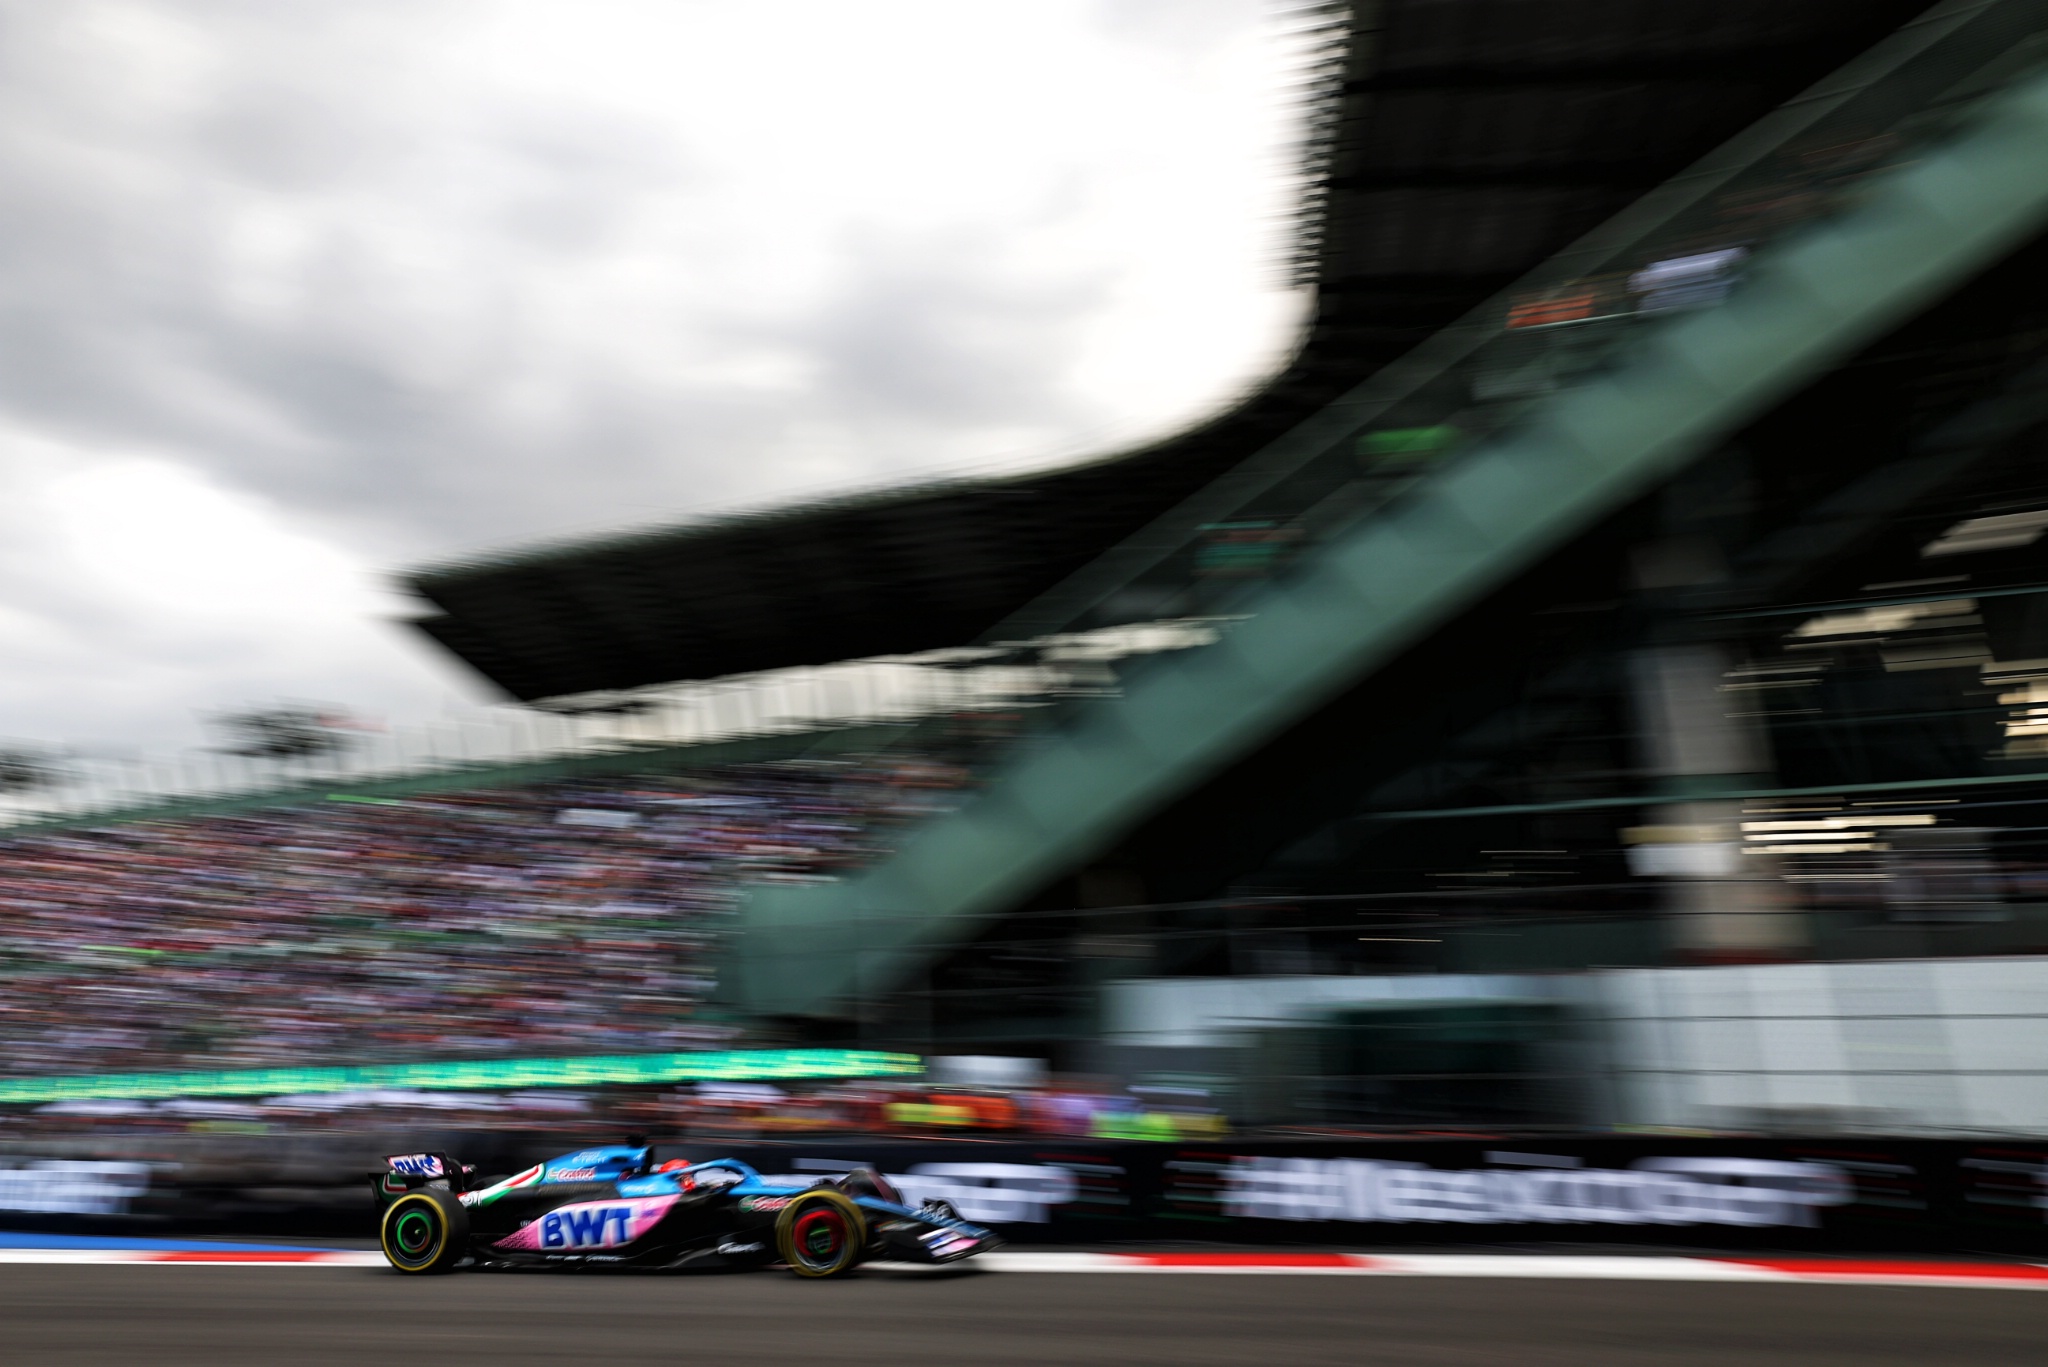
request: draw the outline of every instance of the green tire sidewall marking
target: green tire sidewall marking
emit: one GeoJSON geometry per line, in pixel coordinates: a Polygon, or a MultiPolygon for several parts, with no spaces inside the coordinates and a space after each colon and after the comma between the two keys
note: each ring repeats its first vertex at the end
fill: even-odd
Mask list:
{"type": "Polygon", "coordinates": [[[446,1236],[446,1230],[438,1208],[418,1199],[414,1199],[395,1209],[389,1218],[384,1242],[387,1255],[393,1262],[406,1267],[425,1266],[439,1253],[446,1236]]]}
{"type": "Polygon", "coordinates": [[[433,1233],[431,1218],[423,1211],[415,1209],[404,1213],[396,1223],[394,1232],[396,1241],[401,1251],[415,1257],[430,1247],[433,1233]]]}

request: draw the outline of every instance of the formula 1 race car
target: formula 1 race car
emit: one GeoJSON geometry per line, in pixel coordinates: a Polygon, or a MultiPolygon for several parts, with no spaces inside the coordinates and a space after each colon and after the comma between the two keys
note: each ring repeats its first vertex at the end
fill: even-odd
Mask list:
{"type": "Polygon", "coordinates": [[[387,1171],[369,1175],[381,1209],[380,1247],[393,1268],[411,1274],[542,1266],[616,1266],[653,1269],[783,1266],[802,1277],[843,1275],[870,1258],[933,1265],[956,1262],[1000,1245],[995,1234],[966,1222],[943,1200],[910,1207],[885,1177],[860,1167],[838,1178],[770,1181],[739,1160],[655,1162],[653,1148],[628,1145],[583,1149],[496,1181],[476,1181],[473,1169],[437,1152],[390,1157],[387,1171]]]}

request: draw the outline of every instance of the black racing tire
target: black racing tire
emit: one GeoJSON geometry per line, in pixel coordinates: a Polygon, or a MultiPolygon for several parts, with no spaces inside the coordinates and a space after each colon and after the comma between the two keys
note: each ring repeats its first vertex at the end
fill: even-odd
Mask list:
{"type": "Polygon", "coordinates": [[[843,1275],[858,1265],[867,1242],[867,1218],[854,1201],[838,1191],[819,1188],[793,1198],[778,1216],[775,1230],[777,1250],[789,1270],[800,1277],[815,1278],[843,1275]]]}
{"type": "Polygon", "coordinates": [[[450,1192],[429,1188],[412,1191],[397,1198],[385,1209],[380,1226],[380,1245],[388,1263],[396,1270],[413,1276],[450,1272],[467,1251],[469,1227],[468,1212],[450,1192]]]}

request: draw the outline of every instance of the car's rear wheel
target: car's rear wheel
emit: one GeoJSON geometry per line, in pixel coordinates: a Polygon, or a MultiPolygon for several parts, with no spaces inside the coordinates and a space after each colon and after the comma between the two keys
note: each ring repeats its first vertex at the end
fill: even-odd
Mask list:
{"type": "Polygon", "coordinates": [[[468,1212],[451,1193],[431,1188],[409,1192],[386,1207],[379,1231],[383,1254],[394,1268],[407,1274],[432,1274],[450,1271],[467,1250],[468,1212]]]}
{"type": "Polygon", "coordinates": [[[791,1271],[802,1277],[830,1277],[848,1272],[858,1263],[866,1242],[867,1228],[864,1214],[852,1200],[837,1191],[820,1189],[807,1192],[791,1200],[777,1219],[776,1234],[778,1252],[791,1271]]]}

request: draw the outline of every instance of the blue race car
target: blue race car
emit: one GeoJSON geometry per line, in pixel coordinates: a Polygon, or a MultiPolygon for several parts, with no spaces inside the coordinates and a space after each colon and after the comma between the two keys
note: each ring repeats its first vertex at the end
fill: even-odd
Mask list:
{"type": "Polygon", "coordinates": [[[861,1167],[835,1179],[773,1183],[739,1160],[655,1162],[652,1147],[629,1145],[582,1149],[497,1181],[475,1181],[473,1168],[437,1152],[387,1158],[388,1171],[369,1175],[379,1205],[381,1249],[392,1267],[407,1274],[545,1266],[614,1266],[660,1269],[783,1266],[801,1277],[844,1275],[868,1259],[933,1264],[955,1263],[1001,1244],[990,1231],[968,1223],[945,1201],[928,1201],[913,1209],[880,1172],[861,1167]]]}

